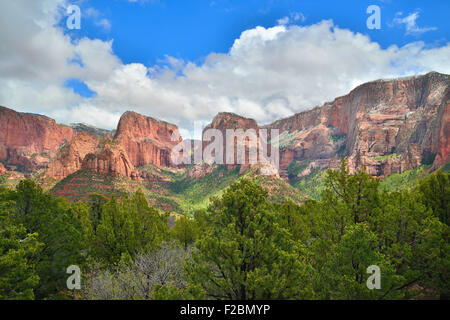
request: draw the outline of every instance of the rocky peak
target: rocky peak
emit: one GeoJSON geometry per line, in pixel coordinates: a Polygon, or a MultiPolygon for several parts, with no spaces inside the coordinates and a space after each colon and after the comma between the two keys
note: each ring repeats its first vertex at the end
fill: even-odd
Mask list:
{"type": "Polygon", "coordinates": [[[209,128],[218,129],[222,131],[229,129],[243,129],[245,130],[250,129],[254,129],[258,131],[259,127],[254,119],[248,118],[243,117],[233,113],[225,112],[219,112],[213,119],[210,125],[205,128],[205,130],[209,128]]]}
{"type": "Polygon", "coordinates": [[[178,132],[178,127],[172,124],[139,114],[131,111],[126,111],[122,116],[119,122],[117,130],[114,139],[124,150],[128,155],[132,164],[136,167],[151,164],[168,167],[172,165],[170,159],[171,149],[177,144],[182,141],[181,137],[178,132]],[[178,135],[178,139],[171,140],[178,135]]]}
{"type": "Polygon", "coordinates": [[[56,153],[61,144],[72,139],[75,135],[74,130],[69,127],[57,124],[56,121],[45,116],[28,113],[20,113],[4,107],[0,107],[0,160],[7,164],[14,164],[26,170],[36,170],[47,165],[51,159],[56,153]]]}
{"type": "MultiPolygon", "coordinates": [[[[256,141],[256,148],[251,151],[256,153],[256,158],[259,162],[259,148],[261,148],[259,137],[259,133],[260,128],[254,119],[248,118],[234,114],[234,113],[221,112],[216,115],[211,122],[203,131],[203,152],[210,144],[214,143],[214,140],[210,141],[206,140],[205,132],[210,129],[217,129],[222,133],[223,143],[223,163],[226,163],[226,157],[228,145],[227,144],[227,129],[238,130],[242,130],[241,132],[235,131],[236,139],[233,145],[234,151],[234,157],[235,159],[234,164],[227,164],[228,168],[233,168],[237,164],[241,164],[241,173],[243,173],[253,166],[250,161],[250,153],[251,147],[250,142],[246,135],[246,131],[250,129],[254,130],[256,141]],[[244,161],[238,161],[238,150],[239,144],[244,144],[245,156],[244,161]]],[[[261,172],[270,172],[264,170],[261,172]]],[[[214,156],[214,151],[212,155],[214,156]]]]}
{"type": "Polygon", "coordinates": [[[81,168],[85,170],[87,169],[95,171],[101,174],[109,174],[115,176],[121,175],[131,177],[133,172],[134,168],[127,154],[120,145],[115,144],[113,141],[109,143],[105,143],[102,148],[98,148],[95,152],[87,154],[84,158],[82,163],[81,168]]]}

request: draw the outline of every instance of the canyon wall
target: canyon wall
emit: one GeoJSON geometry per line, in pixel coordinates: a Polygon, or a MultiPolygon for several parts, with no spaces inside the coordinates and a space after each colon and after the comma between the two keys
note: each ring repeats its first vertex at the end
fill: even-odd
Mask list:
{"type": "Polygon", "coordinates": [[[171,149],[182,140],[180,135],[176,139],[172,139],[173,133],[176,137],[178,131],[178,127],[174,125],[148,117],[132,112],[128,111],[121,116],[114,139],[125,151],[130,159],[132,164],[136,167],[151,164],[164,167],[168,167],[172,165],[171,159],[171,149]]]}
{"type": "MultiPolygon", "coordinates": [[[[422,76],[370,82],[357,87],[348,94],[324,105],[275,122],[264,127],[269,128],[277,128],[282,132],[281,139],[282,154],[286,157],[301,162],[319,162],[324,166],[336,167],[339,157],[347,156],[349,169],[353,172],[365,166],[370,174],[377,176],[383,176],[414,168],[422,164],[431,164],[438,166],[446,163],[449,159],[449,146],[448,142],[450,109],[450,76],[433,72],[422,76]]],[[[284,167],[289,161],[282,161],[284,167]]]]}
{"type": "MultiPolygon", "coordinates": [[[[217,129],[222,133],[224,154],[222,163],[226,163],[226,129],[253,129],[257,134],[262,129],[278,129],[280,133],[279,140],[281,175],[285,174],[287,166],[294,161],[308,165],[307,170],[314,168],[337,168],[341,157],[347,157],[350,172],[366,167],[368,172],[375,176],[384,176],[428,164],[438,168],[449,161],[450,101],[450,76],[433,72],[421,76],[389,80],[379,80],[360,85],[349,93],[323,105],[264,126],[259,126],[254,120],[231,113],[219,113],[205,129],[217,129]]],[[[175,167],[171,160],[171,149],[182,141],[177,126],[129,111],[123,114],[114,133],[80,124],[74,125],[75,129],[57,124],[54,120],[44,116],[18,112],[0,106],[0,173],[7,170],[30,171],[44,170],[47,176],[60,180],[81,169],[91,169],[101,173],[126,176],[136,179],[142,178],[139,167],[151,164],[161,167],[175,167]]],[[[208,168],[203,164],[192,169],[192,176],[197,178],[208,174],[208,168]]],[[[241,167],[241,173],[252,167],[247,156],[241,167]]],[[[213,141],[204,138],[201,144],[204,151],[213,141]]],[[[252,147],[246,139],[245,146],[246,154],[252,147]]],[[[278,174],[273,168],[264,168],[267,172],[278,174]]],[[[258,141],[256,148],[267,147],[258,141]]],[[[233,153],[237,163],[237,149],[233,153]]]]}
{"type": "Polygon", "coordinates": [[[4,107],[0,107],[0,160],[4,163],[19,167],[25,170],[36,170],[47,165],[51,158],[55,156],[60,146],[65,142],[72,139],[76,134],[71,128],[57,124],[54,120],[45,116],[27,113],[20,113],[4,107]]]}

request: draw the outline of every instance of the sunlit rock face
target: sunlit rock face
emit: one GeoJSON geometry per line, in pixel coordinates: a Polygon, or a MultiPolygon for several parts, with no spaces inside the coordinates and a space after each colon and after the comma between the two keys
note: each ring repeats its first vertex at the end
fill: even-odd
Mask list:
{"type": "Polygon", "coordinates": [[[51,163],[47,172],[47,176],[57,179],[62,179],[75,172],[81,169],[83,160],[87,154],[95,152],[98,144],[98,137],[88,132],[83,131],[79,133],[70,141],[61,147],[55,159],[51,163]]]}
{"type": "Polygon", "coordinates": [[[47,166],[51,159],[56,153],[60,146],[65,142],[72,139],[75,135],[74,130],[68,127],[57,124],[54,120],[44,116],[26,113],[20,113],[4,107],[0,107],[0,159],[3,163],[17,166],[25,170],[32,171],[47,166]]]}
{"type": "Polygon", "coordinates": [[[132,164],[136,167],[148,164],[153,164],[157,166],[166,167],[173,166],[171,159],[171,151],[173,147],[182,141],[181,137],[176,134],[178,127],[174,125],[148,117],[132,112],[125,112],[122,116],[119,122],[117,130],[114,139],[124,150],[127,154],[132,164]],[[178,139],[173,138],[178,136],[178,139]]]}
{"type": "MultiPolygon", "coordinates": [[[[341,157],[347,157],[349,172],[354,172],[364,166],[369,174],[376,176],[385,176],[414,168],[423,164],[429,164],[436,168],[449,162],[450,86],[450,76],[432,72],[422,76],[369,82],[356,88],[349,93],[323,105],[264,126],[259,126],[254,120],[231,113],[219,113],[205,129],[202,141],[195,144],[195,154],[200,149],[201,154],[213,142],[204,138],[206,130],[215,129],[222,133],[223,163],[226,163],[228,129],[252,130],[258,134],[265,128],[270,136],[270,129],[279,129],[279,167],[273,165],[256,167],[249,162],[248,151],[253,150],[259,156],[261,148],[270,148],[258,139],[256,150],[247,139],[243,142],[246,156],[240,167],[240,174],[253,167],[262,174],[271,174],[286,177],[289,165],[295,161],[301,163],[304,172],[295,173],[302,176],[316,168],[338,168],[341,157]]],[[[101,173],[127,176],[135,180],[150,179],[140,171],[139,167],[149,165],[160,167],[176,167],[171,158],[172,149],[182,141],[177,126],[132,112],[127,112],[122,115],[114,135],[110,132],[79,125],[74,128],[57,124],[54,120],[44,116],[18,112],[0,106],[0,175],[6,170],[29,171],[43,170],[46,175],[59,180],[81,169],[90,169],[101,173]]],[[[188,176],[195,179],[209,175],[212,167],[202,162],[191,168],[188,176]]],[[[234,159],[238,161],[236,143],[232,143],[234,159]]],[[[226,166],[234,168],[237,162],[226,166]]]]}
{"type": "Polygon", "coordinates": [[[449,103],[450,93],[450,76],[433,72],[422,76],[390,80],[380,80],[364,84],[356,88],[346,95],[324,105],[275,122],[264,127],[277,128],[282,132],[281,144],[285,149],[282,167],[286,167],[293,152],[293,161],[314,161],[328,159],[328,162],[320,161],[326,167],[336,167],[339,158],[344,156],[348,158],[348,166],[351,173],[365,166],[368,172],[375,176],[384,176],[414,168],[424,163],[439,166],[449,161],[449,145],[448,141],[450,109],[449,103]]]}

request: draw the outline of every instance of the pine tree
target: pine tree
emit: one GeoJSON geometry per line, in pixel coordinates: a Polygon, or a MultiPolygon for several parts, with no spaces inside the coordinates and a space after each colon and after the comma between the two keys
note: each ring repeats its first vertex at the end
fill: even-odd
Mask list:
{"type": "Polygon", "coordinates": [[[232,185],[227,189],[221,199],[214,199],[208,210],[211,216],[210,227],[207,231],[196,243],[192,262],[187,265],[187,270],[192,282],[202,286],[208,296],[217,299],[239,299],[243,300],[264,299],[304,298],[311,294],[305,280],[308,270],[303,260],[301,247],[295,241],[287,229],[281,227],[277,219],[276,213],[272,212],[267,200],[267,192],[260,187],[245,179],[232,185]]]}

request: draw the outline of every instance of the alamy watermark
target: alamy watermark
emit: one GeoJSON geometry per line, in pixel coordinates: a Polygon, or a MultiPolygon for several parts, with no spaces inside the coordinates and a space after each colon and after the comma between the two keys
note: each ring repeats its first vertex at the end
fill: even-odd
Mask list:
{"type": "Polygon", "coordinates": [[[369,290],[377,289],[381,289],[381,271],[379,266],[375,265],[372,265],[367,268],[366,273],[371,274],[368,278],[366,282],[366,285],[369,290]]]}
{"type": "Polygon", "coordinates": [[[71,274],[67,279],[66,284],[68,289],[71,290],[75,290],[73,289],[80,290],[81,288],[81,271],[79,267],[80,266],[72,265],[67,268],[66,272],[67,274],[71,274]]]}
{"type": "MultiPolygon", "coordinates": [[[[200,164],[204,163],[211,164],[225,164],[229,165],[242,164],[254,165],[258,164],[267,165],[271,165],[274,169],[278,170],[280,161],[279,150],[279,129],[271,129],[269,133],[267,129],[227,129],[223,131],[217,129],[209,128],[202,132],[202,141],[190,141],[189,143],[182,141],[172,148],[171,157],[172,163],[176,165],[187,164],[200,164]]],[[[172,141],[179,141],[180,137],[178,132],[174,132],[172,136],[172,141]]]]}
{"type": "Polygon", "coordinates": [[[367,8],[366,12],[367,14],[371,14],[367,19],[366,24],[367,28],[371,30],[374,29],[381,29],[381,10],[379,6],[377,5],[371,5],[367,8]]]}
{"type": "Polygon", "coordinates": [[[69,7],[68,5],[66,12],[68,16],[67,20],[66,21],[66,25],[69,30],[73,30],[75,29],[80,30],[81,28],[81,10],[79,6],[75,5],[70,5],[69,7]]]}

